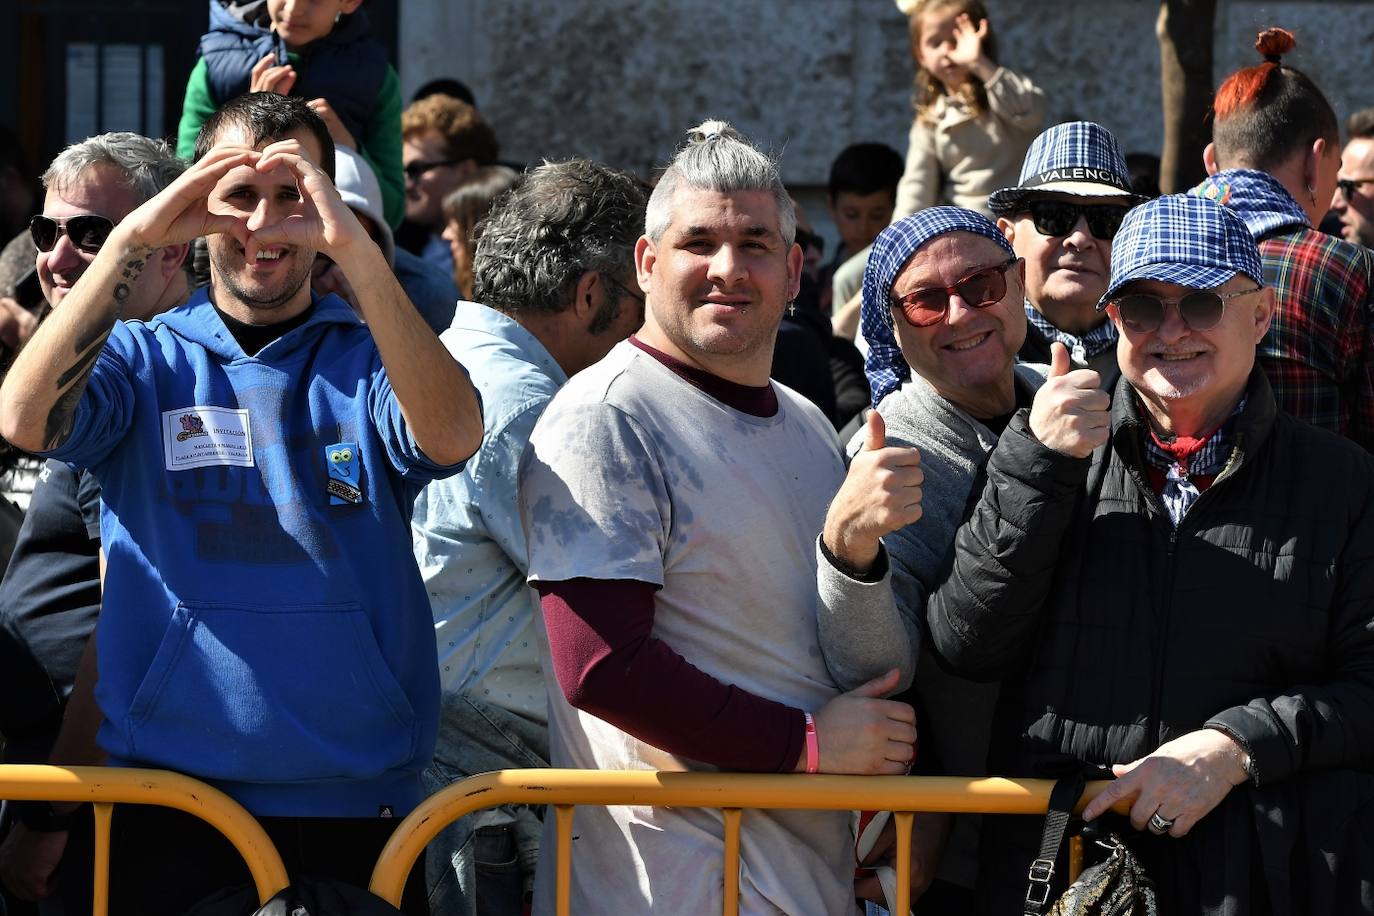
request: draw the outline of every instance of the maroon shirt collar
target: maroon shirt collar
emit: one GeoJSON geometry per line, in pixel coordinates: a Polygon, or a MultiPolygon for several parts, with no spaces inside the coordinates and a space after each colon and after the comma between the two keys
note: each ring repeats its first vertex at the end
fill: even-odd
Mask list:
{"type": "Polygon", "coordinates": [[[752,416],[766,418],[776,415],[779,407],[778,398],[771,384],[760,386],[748,386],[733,382],[696,367],[691,366],[649,345],[632,335],[629,339],[632,344],[654,358],[686,381],[706,394],[733,409],[752,416]]]}

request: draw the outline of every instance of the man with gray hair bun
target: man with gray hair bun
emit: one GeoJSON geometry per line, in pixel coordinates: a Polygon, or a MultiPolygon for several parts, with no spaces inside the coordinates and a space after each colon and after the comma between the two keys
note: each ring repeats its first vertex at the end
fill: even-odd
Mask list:
{"type": "MultiPolygon", "coordinates": [[[[47,763],[82,654],[100,611],[100,484],[88,470],[76,471],[62,461],[34,459],[36,481],[10,565],[0,586],[0,658],[17,660],[0,666],[0,732],[4,733],[6,763],[47,763]]],[[[67,147],[41,177],[46,192],[42,214],[31,221],[38,277],[48,304],[56,309],[77,283],[116,224],[178,177],[186,167],[165,142],[130,133],[109,133],[67,147]]],[[[25,899],[44,896],[67,835],[44,802],[17,805],[19,821],[0,850],[0,879],[12,891],[25,899]]],[[[190,296],[188,245],[180,244],[155,250],[142,277],[132,285],[124,319],[146,319],[184,302],[190,296]]]]}
{"type": "MultiPolygon", "coordinates": [[[[536,426],[521,467],[520,503],[529,552],[529,578],[539,595],[548,638],[544,672],[549,694],[550,758],[555,767],[901,774],[913,756],[914,714],[908,705],[880,699],[911,672],[894,670],[844,695],[826,667],[818,626],[817,543],[829,500],[846,476],[834,430],[816,407],[769,377],[776,332],[788,302],[798,292],[803,252],[794,244],[795,216],[775,163],[722,121],[711,121],[691,132],[649,197],[644,234],[635,246],[638,283],[648,296],[645,327],[559,390],[536,426]]],[[[583,806],[577,812],[570,906],[573,912],[694,913],[720,911],[722,894],[723,816],[715,810],[583,806]]],[[[751,811],[743,824],[739,881],[740,913],[843,913],[854,908],[852,845],[846,812],[751,811]]],[[[549,820],[535,894],[535,913],[552,913],[555,833],[549,820]]]]}
{"type": "MultiPolygon", "coordinates": [[[[643,323],[644,300],[635,283],[633,253],[648,190],[636,177],[581,158],[540,165],[521,179],[478,227],[474,268],[475,302],[459,302],[453,323],[439,338],[471,373],[484,405],[484,442],[460,475],[429,484],[417,499],[412,524],[415,553],[433,611],[443,693],[439,740],[425,780],[431,792],[481,771],[548,766],[547,703],[536,635],[537,596],[524,584],[529,566],[517,499],[518,464],[536,421],[567,379],[594,363],[643,323]]],[[[427,864],[431,911],[436,915],[521,916],[539,854],[541,828],[537,811],[527,806],[505,806],[455,821],[431,844],[427,864]]]]}

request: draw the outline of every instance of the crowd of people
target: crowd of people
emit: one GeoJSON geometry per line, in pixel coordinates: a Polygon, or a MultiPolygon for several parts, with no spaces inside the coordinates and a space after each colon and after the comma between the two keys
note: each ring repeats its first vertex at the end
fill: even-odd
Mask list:
{"type": "MultiPolygon", "coordinates": [[[[1217,87],[1203,183],[1162,197],[1102,123],[1045,123],[1046,96],[1029,75],[1001,65],[987,10],[975,0],[909,3],[915,105],[907,155],[877,141],[846,145],[834,160],[825,201],[841,240],[831,259],[767,152],[724,121],[705,121],[652,177],[577,158],[513,167],[463,84],[438,80],[402,107],[398,79],[357,0],[214,0],[174,144],[122,132],[67,147],[44,171],[25,224],[0,257],[3,581],[0,585],[0,731],[5,762],[154,767],[188,773],[224,791],[260,820],[295,880],[363,886],[394,825],[427,795],[477,772],[528,767],[1111,779],[1084,811],[1093,859],[1127,847],[1153,885],[1160,912],[1189,914],[1374,913],[1374,219],[1374,108],[1341,122],[1317,85],[1281,60],[1295,42],[1282,28],[1260,33],[1258,62],[1217,87]]],[[[573,913],[720,912],[724,831],[718,810],[579,806],[570,890],[573,913]]],[[[738,896],[742,914],[887,913],[898,849],[892,824],[870,812],[757,811],[744,816],[738,896]]],[[[553,823],[539,806],[504,805],[456,820],[433,841],[406,881],[402,912],[494,916],[554,912],[553,823]]],[[[1067,854],[1045,856],[1038,818],[918,814],[909,859],[917,914],[1037,912],[1067,886],[1067,854]]],[[[153,807],[119,806],[112,822],[111,913],[204,913],[249,875],[228,841],[192,815],[153,807]]],[[[89,912],[96,827],[85,807],[7,802],[0,820],[0,912],[89,912]]]]}

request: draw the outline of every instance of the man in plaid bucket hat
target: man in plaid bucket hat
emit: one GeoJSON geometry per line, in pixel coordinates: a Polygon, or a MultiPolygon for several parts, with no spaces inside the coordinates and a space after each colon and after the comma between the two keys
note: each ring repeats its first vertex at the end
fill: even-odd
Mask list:
{"type": "Polygon", "coordinates": [[[1052,126],[1032,141],[1023,164],[1018,186],[992,192],[988,201],[999,226],[1026,265],[1026,313],[1030,326],[1019,356],[1026,363],[1049,363],[1051,342],[1064,343],[1074,364],[1099,371],[1109,391],[1119,376],[1115,359],[1116,329],[1095,307],[1107,285],[1113,237],[1129,208],[1145,199],[1131,191],[1129,170],[1115,137],[1105,128],[1093,122],[1075,121],[1052,126]]]}
{"type": "MultiPolygon", "coordinates": [[[[1206,902],[1231,896],[1240,912],[1314,911],[1310,889],[1339,887],[1320,899],[1335,900],[1370,871],[1369,818],[1354,800],[1373,797],[1374,713],[1374,511],[1374,461],[1357,445],[1280,412],[1254,353],[1274,314],[1274,292],[1263,284],[1259,251],[1243,220],[1210,199],[1181,195],[1158,198],[1128,213],[1114,241],[1111,279],[1100,302],[1118,332],[1121,379],[1110,401],[1057,345],[1050,374],[1031,408],[1013,419],[988,459],[986,489],[956,537],[952,570],[926,605],[934,650],[955,673],[982,680],[1004,679],[988,762],[991,773],[1054,778],[1075,771],[1116,781],[1083,811],[1123,837],[1158,885],[1161,912],[1202,912],[1206,902]],[[1272,823],[1311,825],[1293,842],[1292,869],[1265,869],[1258,838],[1272,823]],[[1345,799],[1347,818],[1321,818],[1315,812],[1345,799]],[[1108,811],[1116,802],[1129,805],[1129,823],[1108,811]]],[[[1038,852],[1041,825],[1029,818],[984,819],[977,912],[1000,913],[1027,899],[1026,871],[1038,852]]],[[[1045,892],[1063,889],[1063,869],[1056,869],[1045,892]]]]}

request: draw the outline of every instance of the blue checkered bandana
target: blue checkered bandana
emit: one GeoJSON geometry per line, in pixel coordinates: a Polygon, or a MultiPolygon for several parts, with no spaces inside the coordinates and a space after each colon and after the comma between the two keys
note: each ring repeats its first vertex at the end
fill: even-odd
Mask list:
{"type": "Polygon", "coordinates": [[[1197,289],[1214,289],[1240,273],[1262,285],[1262,267],[1257,245],[1247,226],[1234,211],[1204,197],[1177,194],[1159,197],[1129,211],[1112,243],[1110,284],[1099,304],[1100,309],[1129,282],[1141,279],[1160,281],[1197,289]]]}
{"type": "Polygon", "coordinates": [[[1116,347],[1118,339],[1118,332],[1114,323],[1109,320],[1103,321],[1080,337],[1061,330],[1055,326],[1027,301],[1023,305],[1029,323],[1035,327],[1047,341],[1063,343],[1069,352],[1072,361],[1081,366],[1103,353],[1116,347]]]}
{"type": "Polygon", "coordinates": [[[1033,193],[1058,192],[1087,196],[1120,194],[1132,204],[1144,199],[1130,192],[1130,174],[1116,138],[1104,127],[1094,122],[1074,121],[1056,125],[1044,131],[1032,141],[1023,163],[1017,187],[1000,189],[989,195],[989,207],[995,214],[1004,215],[1019,211],[1025,198],[1033,193]]]}
{"type": "Polygon", "coordinates": [[[902,269],[921,246],[936,237],[953,232],[968,232],[994,240],[1012,257],[1014,251],[996,225],[984,215],[959,207],[939,206],[924,209],[889,226],[876,238],[865,268],[862,291],[861,332],[870,346],[865,362],[865,372],[869,382],[873,405],[879,405],[883,398],[910,378],[910,369],[896,342],[891,305],[891,289],[902,269]]]}
{"type": "Polygon", "coordinates": [[[1235,211],[1245,222],[1257,242],[1277,230],[1309,226],[1310,222],[1306,214],[1279,181],[1266,173],[1249,169],[1228,169],[1211,176],[1187,193],[1215,201],[1235,211]]]}

